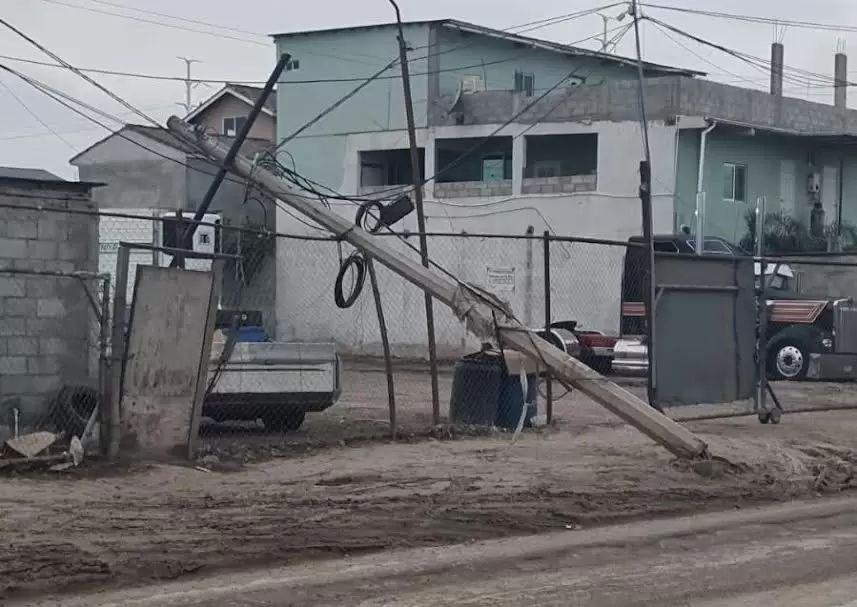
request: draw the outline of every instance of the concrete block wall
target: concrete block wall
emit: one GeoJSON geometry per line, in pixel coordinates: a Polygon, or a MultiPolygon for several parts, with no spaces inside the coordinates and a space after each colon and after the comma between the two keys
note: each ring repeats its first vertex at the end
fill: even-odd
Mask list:
{"type": "Polygon", "coordinates": [[[538,178],[527,178],[523,180],[522,189],[522,193],[527,194],[552,194],[571,193],[594,192],[597,190],[597,175],[575,175],[573,176],[565,176],[538,178]]]}
{"type": "Polygon", "coordinates": [[[494,181],[450,182],[436,183],[434,187],[434,194],[436,198],[453,198],[476,197],[503,196],[511,196],[513,189],[512,180],[498,180],[494,181]]]}
{"type": "MultiPolygon", "coordinates": [[[[838,108],[831,105],[786,97],[775,97],[763,91],[738,87],[695,78],[672,76],[646,79],[643,91],[649,120],[672,120],[679,116],[699,116],[808,134],[827,135],[843,133],[857,134],[857,110],[838,108]]],[[[452,126],[456,124],[456,115],[461,114],[466,125],[503,123],[525,108],[528,109],[514,121],[522,124],[579,121],[633,121],[639,119],[639,89],[636,80],[609,80],[603,83],[578,86],[566,92],[549,95],[527,108],[533,100],[513,91],[493,91],[463,95],[454,110],[431,126],[452,126]]]]}
{"type": "MultiPolygon", "coordinates": [[[[12,187],[0,185],[0,414],[12,407],[20,407],[23,425],[36,425],[44,415],[50,397],[62,384],[81,384],[94,385],[97,377],[97,321],[82,284],[75,278],[3,272],[1,269],[97,272],[98,216],[61,212],[67,209],[95,209],[88,192],[77,186],[73,189],[12,187]],[[37,211],[24,208],[36,206],[45,209],[37,211]]],[[[90,280],[94,293],[99,294],[101,286],[90,280]]]]}

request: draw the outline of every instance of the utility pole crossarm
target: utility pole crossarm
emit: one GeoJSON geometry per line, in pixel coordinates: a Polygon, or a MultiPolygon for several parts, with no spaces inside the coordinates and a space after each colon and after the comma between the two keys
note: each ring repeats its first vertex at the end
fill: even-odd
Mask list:
{"type": "MultiPolygon", "coordinates": [[[[483,340],[490,340],[498,335],[502,345],[522,353],[547,368],[553,377],[576,388],[679,457],[694,458],[708,456],[707,445],[684,427],[650,407],[638,398],[539,337],[512,317],[507,304],[492,295],[480,293],[480,289],[463,284],[395,251],[382,240],[302,194],[298,195],[286,183],[264,168],[255,168],[249,160],[239,155],[233,161],[233,171],[242,177],[255,179],[257,187],[316,222],[451,308],[458,318],[465,322],[467,329],[483,340]]],[[[230,152],[227,148],[204,134],[195,132],[191,126],[174,115],[168,122],[168,128],[180,138],[197,147],[222,163],[230,152]]]]}

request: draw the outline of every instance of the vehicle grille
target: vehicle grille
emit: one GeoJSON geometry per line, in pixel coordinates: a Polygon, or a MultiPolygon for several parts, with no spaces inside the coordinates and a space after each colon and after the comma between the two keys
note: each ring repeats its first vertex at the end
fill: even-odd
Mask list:
{"type": "Polygon", "coordinates": [[[852,301],[843,301],[834,306],[834,315],[835,349],[838,352],[846,352],[853,353],[857,352],[857,304],[852,301]]]}

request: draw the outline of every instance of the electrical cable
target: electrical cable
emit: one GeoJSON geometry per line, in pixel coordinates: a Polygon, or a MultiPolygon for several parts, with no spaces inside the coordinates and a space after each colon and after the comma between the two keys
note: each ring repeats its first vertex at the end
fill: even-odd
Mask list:
{"type": "Polygon", "coordinates": [[[688,8],[663,5],[646,2],[641,2],[640,5],[647,8],[691,14],[715,18],[739,21],[750,23],[801,28],[816,30],[824,30],[838,32],[857,32],[857,26],[838,25],[820,22],[790,20],[781,18],[761,17],[755,16],[688,8]]]}
{"type": "MultiPolygon", "coordinates": [[[[709,47],[724,53],[750,65],[762,73],[769,74],[769,63],[762,59],[705,39],[688,32],[656,18],[646,15],[640,17],[661,27],[704,46],[709,47]]],[[[817,79],[817,81],[832,82],[832,78],[803,70],[792,68],[786,68],[793,72],[806,75],[817,79]]],[[[797,85],[803,85],[806,84],[784,73],[785,80],[797,85]]],[[[855,86],[855,83],[847,80],[844,84],[848,86],[855,86]]]]}
{"type": "Polygon", "coordinates": [[[66,145],[68,147],[76,154],[79,150],[72,144],[61,134],[54,129],[32,110],[6,83],[0,80],[0,85],[29,115],[66,145]]]}
{"type": "Polygon", "coordinates": [[[128,109],[144,119],[150,121],[155,125],[160,126],[158,122],[93,79],[48,49],[37,41],[9,23],[0,17],[0,25],[4,26],[44,53],[94,86],[128,109]]]}
{"type": "MultiPolygon", "coordinates": [[[[231,36],[143,18],[68,3],[57,0],[41,0],[41,1],[63,6],[164,27],[262,46],[270,48],[270,43],[231,36]]],[[[516,25],[499,31],[510,33],[515,29],[522,30],[514,34],[533,31],[573,20],[577,18],[619,6],[623,2],[614,2],[605,5],[516,25]]],[[[269,38],[264,34],[218,25],[157,12],[129,7],[120,7],[126,9],[212,28],[246,34],[263,38],[269,38]]],[[[356,53],[352,50],[347,51],[350,56],[334,55],[312,50],[304,50],[305,54],[327,57],[344,61],[366,64],[368,62],[355,59],[354,54],[376,60],[381,58],[356,53]]],[[[241,81],[197,80],[201,82],[209,82],[236,83],[241,81]]],[[[98,0],[90,0],[102,4],[119,7],[119,5],[98,0]]],[[[338,79],[326,81],[361,81],[361,77],[354,79],[338,79]]],[[[456,48],[441,51],[430,56],[454,51],[456,48]]],[[[475,40],[460,47],[464,48],[476,44],[475,40]]],[[[430,45],[422,45],[412,50],[420,50],[430,45]]],[[[481,67],[480,63],[469,67],[481,67]]],[[[187,81],[183,78],[177,78],[178,81],[187,81]]],[[[115,75],[133,75],[117,73],[115,75]]],[[[254,81],[242,81],[249,84],[254,81]]],[[[4,57],[11,60],[18,58],[4,57]]],[[[265,81],[257,81],[259,85],[265,81]]],[[[429,56],[420,58],[425,60],[429,56]]],[[[101,73],[110,73],[108,70],[101,73]]]]}

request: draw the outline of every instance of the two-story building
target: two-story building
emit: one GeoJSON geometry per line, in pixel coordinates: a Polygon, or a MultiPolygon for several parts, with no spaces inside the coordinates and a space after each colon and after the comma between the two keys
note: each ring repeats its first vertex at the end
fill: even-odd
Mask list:
{"type": "MultiPolygon", "coordinates": [[[[638,167],[643,154],[636,61],[450,20],[406,23],[421,172],[429,232],[521,233],[549,231],[559,235],[622,240],[641,232],[638,167]]],[[[652,157],[654,230],[666,233],[693,224],[697,201],[704,192],[706,233],[738,241],[744,235],[744,216],[759,195],[767,198],[769,210],[781,206],[803,219],[815,201],[824,203],[829,220],[857,218],[857,205],[847,206],[848,196],[857,189],[848,176],[855,159],[844,142],[857,132],[857,112],[835,107],[702,80],[699,72],[645,63],[643,89],[652,157]]],[[[389,196],[412,183],[401,79],[396,65],[283,147],[299,173],[344,194],[389,196]]],[[[397,55],[396,27],[386,25],[277,35],[277,52],[290,54],[296,67],[284,73],[278,92],[278,140],[282,141],[397,55]]],[[[347,349],[375,351],[378,327],[368,320],[371,302],[343,312],[318,293],[318,274],[335,272],[337,252],[292,241],[281,243],[278,288],[278,329],[287,338],[335,338],[347,349]]],[[[555,318],[574,318],[595,329],[617,330],[622,247],[558,243],[552,256],[552,304],[555,318]]],[[[540,324],[542,304],[540,246],[520,241],[432,238],[428,241],[431,258],[467,280],[489,285],[497,269],[512,275],[514,287],[504,293],[525,322],[540,324]]],[[[403,352],[422,352],[425,336],[420,299],[401,281],[391,278],[384,297],[392,341],[403,352]]],[[[457,354],[466,343],[462,326],[443,310],[438,319],[438,344],[457,354]]],[[[289,215],[278,214],[278,230],[290,232],[307,230],[289,215]]],[[[333,207],[349,216],[354,209],[346,201],[333,207]]],[[[408,216],[400,228],[415,231],[416,220],[408,216]]]]}

